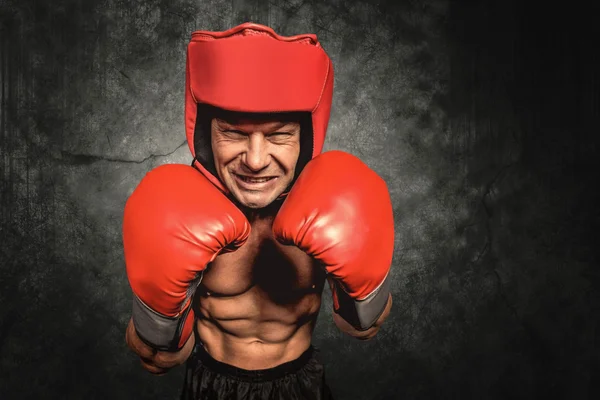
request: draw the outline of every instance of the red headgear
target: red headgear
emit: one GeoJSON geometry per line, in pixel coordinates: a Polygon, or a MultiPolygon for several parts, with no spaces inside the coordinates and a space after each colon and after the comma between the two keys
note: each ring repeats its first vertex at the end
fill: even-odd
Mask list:
{"type": "Polygon", "coordinates": [[[313,33],[286,37],[278,35],[269,27],[252,23],[245,23],[224,32],[194,31],[187,50],[185,111],[185,122],[188,144],[194,157],[194,165],[222,191],[227,192],[214,170],[210,140],[198,140],[198,135],[206,134],[200,126],[199,105],[207,105],[230,111],[257,113],[268,113],[300,111],[310,113],[312,124],[312,149],[305,149],[309,160],[321,153],[329,120],[333,88],[333,65],[313,33]]]}

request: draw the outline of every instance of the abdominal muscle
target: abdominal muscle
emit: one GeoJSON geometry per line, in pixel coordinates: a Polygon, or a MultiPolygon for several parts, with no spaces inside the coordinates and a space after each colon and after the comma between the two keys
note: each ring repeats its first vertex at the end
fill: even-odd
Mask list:
{"type": "Polygon", "coordinates": [[[251,370],[271,368],[297,358],[310,346],[312,334],[320,307],[325,274],[306,254],[294,246],[282,246],[273,239],[271,232],[272,218],[253,222],[251,234],[246,244],[236,251],[218,256],[205,272],[196,294],[194,308],[198,333],[203,346],[214,359],[241,368],[251,370]]]}

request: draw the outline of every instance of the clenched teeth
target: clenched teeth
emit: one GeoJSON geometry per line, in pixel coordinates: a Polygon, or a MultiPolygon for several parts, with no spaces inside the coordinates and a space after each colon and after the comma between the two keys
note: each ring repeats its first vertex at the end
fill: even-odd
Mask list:
{"type": "Polygon", "coordinates": [[[274,178],[271,177],[263,178],[252,178],[240,175],[237,175],[240,179],[246,182],[251,183],[261,183],[266,182],[274,178]]]}

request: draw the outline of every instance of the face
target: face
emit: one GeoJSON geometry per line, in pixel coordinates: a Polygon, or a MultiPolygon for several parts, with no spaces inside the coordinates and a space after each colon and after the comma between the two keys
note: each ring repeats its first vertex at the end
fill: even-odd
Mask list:
{"type": "Polygon", "coordinates": [[[211,144],[214,157],[214,163],[220,179],[226,187],[242,205],[251,208],[261,208],[265,207],[275,200],[289,185],[293,179],[300,151],[300,125],[297,121],[261,120],[248,120],[227,121],[213,117],[211,124],[211,144]]]}

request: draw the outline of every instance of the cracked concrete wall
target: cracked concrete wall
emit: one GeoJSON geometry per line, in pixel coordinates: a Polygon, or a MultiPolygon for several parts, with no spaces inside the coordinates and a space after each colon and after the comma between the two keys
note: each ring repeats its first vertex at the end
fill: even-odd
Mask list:
{"type": "Polygon", "coordinates": [[[159,164],[190,162],[183,126],[184,51],[191,31],[198,29],[222,30],[249,19],[270,25],[281,34],[315,32],[336,66],[334,102],[325,150],[341,149],[359,156],[388,182],[395,209],[396,245],[392,275],[393,313],[376,339],[364,343],[342,336],[331,322],[331,300],[327,292],[313,341],[322,351],[330,384],[338,399],[525,398],[537,397],[592,398],[598,394],[597,296],[597,196],[595,192],[599,122],[598,56],[592,51],[596,26],[584,10],[543,10],[556,18],[539,19],[537,11],[512,2],[394,1],[291,1],[275,4],[256,1],[78,1],[44,2],[5,0],[0,3],[1,114],[0,119],[1,218],[0,233],[0,398],[177,398],[182,380],[182,367],[158,379],[145,372],[124,343],[124,330],[130,314],[131,294],[125,277],[120,230],[124,201],[146,172],[159,164]]]}

